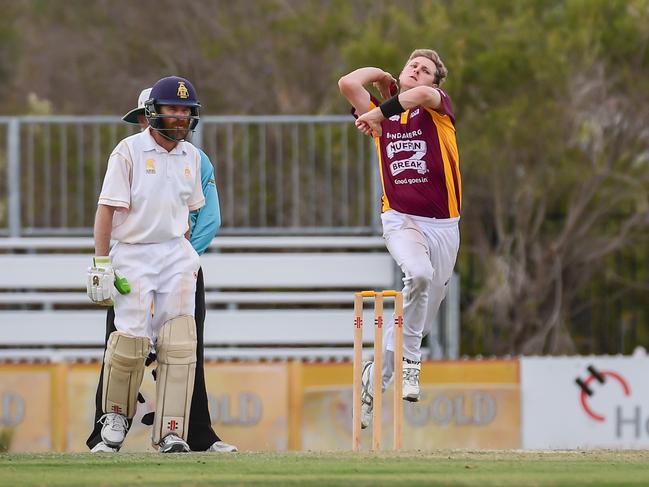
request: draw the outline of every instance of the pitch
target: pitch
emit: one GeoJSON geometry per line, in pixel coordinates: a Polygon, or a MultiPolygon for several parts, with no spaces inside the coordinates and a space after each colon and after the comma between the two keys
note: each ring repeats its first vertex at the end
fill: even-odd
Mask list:
{"type": "Polygon", "coordinates": [[[0,454],[0,486],[141,486],[276,485],[374,486],[378,485],[487,486],[632,486],[649,485],[649,451],[571,451],[551,452],[438,450],[433,452],[367,453],[300,453],[176,454],[162,455],[157,453],[104,455],[80,454],[0,454]]]}

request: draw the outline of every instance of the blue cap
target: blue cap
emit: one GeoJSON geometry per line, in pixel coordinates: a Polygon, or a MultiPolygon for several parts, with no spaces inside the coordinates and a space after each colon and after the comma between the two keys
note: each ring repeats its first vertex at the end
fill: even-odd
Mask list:
{"type": "Polygon", "coordinates": [[[197,97],[196,92],[191,82],[184,78],[176,76],[171,76],[160,79],[156,82],[152,88],[150,98],[155,105],[181,105],[197,107],[200,106],[197,97]]]}

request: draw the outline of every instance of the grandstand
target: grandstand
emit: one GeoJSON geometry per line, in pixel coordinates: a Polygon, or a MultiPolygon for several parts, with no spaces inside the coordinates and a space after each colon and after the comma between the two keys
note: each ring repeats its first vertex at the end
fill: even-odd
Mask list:
{"type": "MultiPolygon", "coordinates": [[[[376,207],[380,189],[373,152],[362,136],[348,129],[348,117],[203,117],[195,141],[202,144],[214,163],[223,216],[223,228],[201,260],[206,282],[207,316],[205,330],[206,359],[268,359],[347,360],[352,354],[352,294],[355,290],[400,288],[401,274],[387,253],[380,233],[376,207]]],[[[118,139],[133,131],[115,117],[0,117],[0,153],[8,155],[4,173],[8,182],[0,228],[0,299],[0,360],[25,361],[100,360],[104,336],[104,311],[91,303],[85,294],[85,273],[94,249],[90,229],[109,150],[118,139]]],[[[459,291],[457,277],[424,349],[429,358],[457,358],[459,343],[459,291]]],[[[366,329],[365,341],[371,342],[371,329],[366,329]]]]}

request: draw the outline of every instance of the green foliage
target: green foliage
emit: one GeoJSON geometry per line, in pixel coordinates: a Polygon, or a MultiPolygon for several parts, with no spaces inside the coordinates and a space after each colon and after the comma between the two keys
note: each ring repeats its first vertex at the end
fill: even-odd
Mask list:
{"type": "MultiPolygon", "coordinates": [[[[413,48],[437,49],[450,72],[444,85],[455,105],[463,180],[462,247],[458,267],[462,276],[464,353],[572,352],[631,351],[634,335],[639,341],[649,335],[649,306],[643,296],[647,281],[647,224],[640,218],[647,212],[648,146],[645,128],[649,95],[649,0],[426,0],[408,3],[385,0],[282,0],[226,2],[180,2],[169,0],[90,2],[70,0],[63,9],[55,1],[4,2],[0,25],[0,100],[6,113],[26,112],[28,94],[51,103],[53,113],[117,113],[130,109],[139,90],[172,71],[195,79],[206,113],[345,113],[348,109],[335,84],[340,76],[361,66],[379,66],[397,76],[413,48]],[[610,340],[616,329],[623,339],[610,340]]],[[[340,172],[339,146],[334,146],[334,167],[340,172]]]]}
{"type": "Polygon", "coordinates": [[[16,64],[20,58],[21,52],[20,32],[14,22],[15,16],[20,12],[20,5],[13,3],[1,5],[2,13],[0,16],[0,87],[5,86],[9,83],[13,76],[16,64]]]}
{"type": "Polygon", "coordinates": [[[0,453],[5,453],[10,450],[11,446],[12,439],[15,431],[14,428],[8,428],[0,428],[0,453]]]}
{"type": "MultiPolygon", "coordinates": [[[[560,330],[572,329],[580,352],[630,351],[629,340],[609,340],[606,333],[593,340],[583,340],[583,309],[606,307],[588,315],[594,328],[617,327],[624,302],[626,320],[648,328],[647,309],[642,299],[628,300],[629,292],[609,293],[607,271],[616,259],[625,260],[642,247],[635,238],[647,232],[647,224],[640,224],[609,255],[604,250],[634,214],[646,213],[647,164],[631,164],[629,159],[649,150],[647,140],[635,126],[642,122],[630,107],[641,102],[649,87],[647,56],[649,37],[649,1],[550,0],[467,2],[416,2],[405,6],[379,4],[376,14],[344,48],[345,72],[363,65],[376,65],[397,75],[412,48],[427,47],[437,50],[450,71],[445,87],[454,101],[458,123],[458,136],[464,182],[463,243],[458,265],[462,276],[464,353],[496,353],[576,351],[560,330]],[[593,224],[572,229],[570,215],[584,204],[582,223],[595,215],[593,224]],[[612,122],[617,113],[626,120],[627,128],[620,131],[612,122]],[[589,251],[603,253],[588,263],[579,263],[589,251]],[[555,335],[540,331],[557,318],[555,335]],[[546,278],[558,261],[560,272],[553,279],[546,278]],[[559,319],[550,314],[560,301],[559,319]],[[625,177],[639,182],[635,185],[620,182],[625,177]],[[592,196],[587,193],[594,184],[598,189],[592,196]]],[[[634,282],[647,282],[647,276],[618,265],[624,276],[634,275],[634,282]]],[[[619,276],[615,282],[628,290],[630,278],[619,276]]]]}

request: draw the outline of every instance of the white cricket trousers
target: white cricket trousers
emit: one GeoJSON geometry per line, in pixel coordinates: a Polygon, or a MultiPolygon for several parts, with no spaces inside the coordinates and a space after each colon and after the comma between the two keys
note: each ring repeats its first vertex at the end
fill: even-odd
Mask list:
{"type": "Polygon", "coordinates": [[[120,242],[114,245],[110,252],[113,265],[130,283],[131,291],[128,295],[117,294],[114,299],[115,325],[116,329],[134,336],[147,336],[154,345],[161,326],[167,321],[181,315],[194,315],[196,279],[199,266],[199,256],[188,241],[181,237],[166,242],[145,244],[128,244],[120,242]]]}
{"type": "MultiPolygon", "coordinates": [[[[383,236],[388,250],[403,272],[404,323],[403,336],[403,358],[419,362],[421,358],[421,344],[424,332],[434,319],[445,296],[455,264],[460,243],[459,230],[459,218],[437,219],[410,215],[391,210],[382,213],[383,236]]],[[[384,325],[382,387],[385,388],[390,381],[394,372],[393,338],[394,328],[393,320],[384,320],[384,325]]]]}

